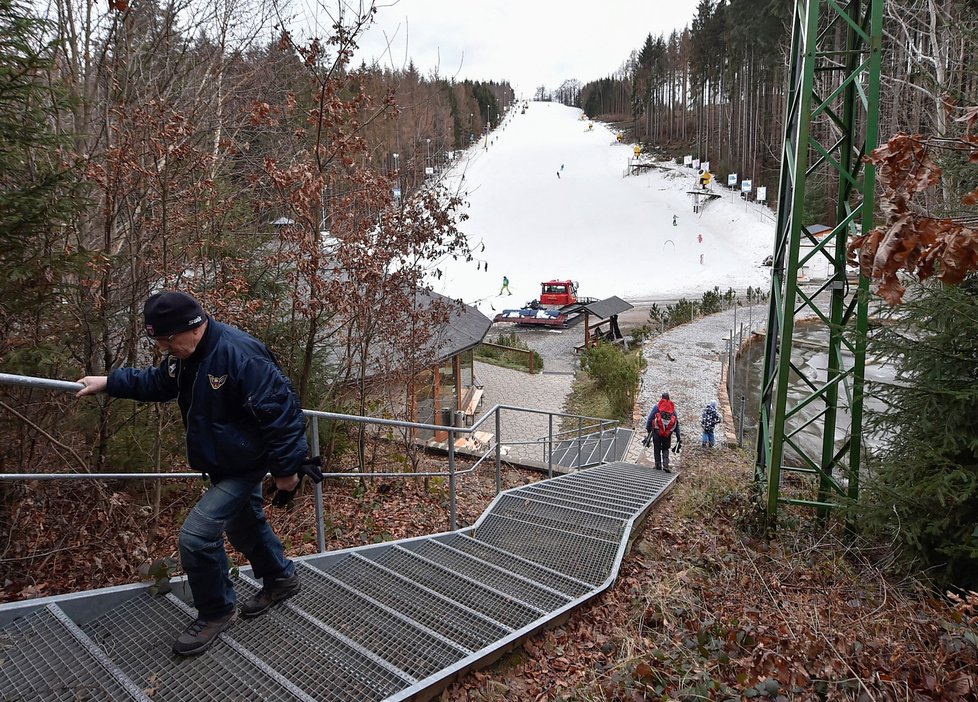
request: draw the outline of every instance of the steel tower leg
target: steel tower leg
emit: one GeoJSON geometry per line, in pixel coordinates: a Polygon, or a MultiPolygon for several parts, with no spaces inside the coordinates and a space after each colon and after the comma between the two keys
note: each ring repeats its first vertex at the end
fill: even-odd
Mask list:
{"type": "Polygon", "coordinates": [[[860,277],[857,284],[851,284],[846,271],[846,246],[851,234],[872,229],[875,177],[875,168],[863,162],[863,156],[877,146],[883,0],[795,0],[783,151],[779,187],[779,205],[763,375],[755,477],[766,490],[766,510],[773,520],[780,504],[804,504],[823,511],[858,497],[869,282],[860,277]],[[810,177],[835,200],[833,228],[822,237],[808,229],[816,222],[805,221],[805,201],[810,177]],[[802,320],[818,345],[824,344],[825,359],[809,367],[792,359],[796,321],[802,320]],[[824,282],[806,288],[798,282],[799,271],[812,260],[824,260],[829,274],[824,282]],[[795,495],[782,496],[782,477],[788,471],[809,477],[795,495]],[[837,440],[840,412],[849,413],[851,430],[837,440]],[[813,429],[822,437],[819,445],[803,440],[802,434],[813,429]]]}

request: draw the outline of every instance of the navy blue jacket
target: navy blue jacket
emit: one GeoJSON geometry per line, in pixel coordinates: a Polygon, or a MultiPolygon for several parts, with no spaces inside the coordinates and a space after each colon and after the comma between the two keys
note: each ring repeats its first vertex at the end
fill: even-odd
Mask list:
{"type": "Polygon", "coordinates": [[[257,480],[269,472],[274,476],[287,476],[296,473],[306,456],[305,422],[297,395],[269,349],[260,341],[239,329],[209,319],[206,331],[193,355],[185,361],[166,355],[159,366],[145,369],[119,368],[109,373],[107,391],[110,396],[153,402],[177,400],[186,430],[187,457],[191,468],[206,474],[216,483],[225,477],[253,477],[257,480]]]}

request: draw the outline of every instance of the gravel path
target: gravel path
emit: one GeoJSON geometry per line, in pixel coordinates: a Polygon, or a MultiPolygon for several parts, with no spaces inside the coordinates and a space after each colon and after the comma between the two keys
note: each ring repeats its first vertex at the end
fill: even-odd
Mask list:
{"type": "MultiPolygon", "coordinates": [[[[561,413],[566,397],[572,392],[573,374],[550,374],[544,373],[532,375],[516,370],[476,362],[475,369],[478,381],[484,385],[483,410],[488,409],[497,404],[561,413]]],[[[549,424],[548,415],[508,410],[500,412],[500,440],[505,447],[506,455],[510,457],[546,462],[546,455],[541,445],[525,444],[548,436],[549,424]]],[[[495,432],[495,423],[491,421],[481,427],[482,431],[495,432]]]]}
{"type": "MultiPolygon", "coordinates": [[[[643,354],[648,364],[640,387],[638,404],[645,414],[635,432],[644,437],[644,418],[664,392],[668,392],[676,407],[684,440],[684,447],[698,445],[702,433],[699,423],[700,413],[709,402],[718,400],[723,362],[727,353],[727,341],[736,322],[737,334],[742,323],[744,328],[743,339],[747,339],[750,331],[761,329],[767,309],[765,305],[756,305],[752,312],[746,308],[733,309],[705,317],[669,330],[665,333],[647,341],[643,347],[643,354]]],[[[652,462],[651,451],[643,448],[639,442],[633,442],[627,459],[642,463],[652,462]]],[[[714,432],[718,440],[722,440],[725,429],[732,426],[730,416],[724,416],[714,432]]]]}

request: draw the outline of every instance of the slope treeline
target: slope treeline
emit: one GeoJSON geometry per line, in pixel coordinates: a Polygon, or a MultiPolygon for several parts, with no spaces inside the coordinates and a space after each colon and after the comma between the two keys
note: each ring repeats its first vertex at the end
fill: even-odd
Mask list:
{"type": "Polygon", "coordinates": [[[337,14],[328,38],[305,40],[281,24],[277,8],[260,3],[91,3],[66,0],[52,4],[50,17],[36,17],[30,4],[1,0],[5,87],[4,132],[3,192],[13,206],[5,208],[0,273],[0,358],[6,371],[66,377],[135,362],[148,348],[140,336],[138,311],[147,294],[166,285],[190,288],[214,311],[271,341],[307,399],[317,367],[316,352],[329,342],[340,318],[348,330],[356,298],[372,290],[392,297],[384,312],[399,315],[397,290],[422,286],[442,255],[467,256],[464,238],[444,216],[459,209],[458,197],[439,190],[439,175],[452,157],[497,120],[514,95],[507,84],[453,81],[419,74],[412,64],[401,70],[351,62],[357,38],[374,14],[337,14]],[[335,275],[339,257],[353,258],[370,250],[370,267],[343,266],[343,281],[335,275]],[[411,236],[386,236],[402,225],[411,229],[411,236]]]}
{"type": "MultiPolygon", "coordinates": [[[[875,292],[896,308],[868,341],[869,354],[886,360],[895,370],[899,383],[867,383],[867,392],[878,400],[866,418],[882,441],[865,463],[864,488],[857,520],[864,529],[899,550],[902,562],[941,585],[975,589],[978,564],[978,435],[972,422],[954,423],[974,403],[978,362],[974,352],[978,242],[974,207],[978,199],[978,70],[972,56],[978,32],[978,3],[966,0],[886,0],[884,9],[879,122],[880,148],[866,157],[877,165],[876,227],[850,241],[850,256],[876,284],[875,292]]],[[[649,36],[614,75],[583,85],[569,80],[552,97],[619,125],[636,139],[669,155],[689,154],[708,161],[719,176],[734,172],[768,186],[777,182],[782,141],[792,14],[796,3],[746,0],[700,0],[690,27],[667,35],[649,36]]],[[[836,224],[835,185],[825,169],[813,171],[807,182],[804,218],[807,223],[836,224]]],[[[825,56],[815,73],[815,93],[828,102],[837,78],[832,71],[834,57],[825,56]]],[[[840,128],[825,114],[811,123],[812,136],[825,146],[837,143],[840,128]]],[[[840,50],[845,48],[840,24],[821,28],[840,50]]],[[[809,162],[822,157],[812,149],[809,162]]],[[[869,3],[853,3],[865,12],[869,3]]]]}
{"type": "MultiPolygon", "coordinates": [[[[710,161],[712,169],[721,176],[731,172],[774,187],[777,181],[783,132],[786,74],[789,62],[791,21],[794,4],[777,0],[701,0],[688,28],[646,38],[642,46],[633,49],[616,74],[581,85],[571,80],[552,94],[554,99],[581,107],[587,114],[613,121],[637,140],[672,152],[710,161]]],[[[934,2],[888,0],[885,4],[880,140],[900,131],[945,136],[959,129],[946,106],[975,104],[977,77],[972,56],[978,21],[978,6],[967,0],[941,0],[934,2]]],[[[814,125],[817,129],[831,130],[831,125],[814,125]]],[[[814,203],[814,217],[823,214],[814,203]]]]}

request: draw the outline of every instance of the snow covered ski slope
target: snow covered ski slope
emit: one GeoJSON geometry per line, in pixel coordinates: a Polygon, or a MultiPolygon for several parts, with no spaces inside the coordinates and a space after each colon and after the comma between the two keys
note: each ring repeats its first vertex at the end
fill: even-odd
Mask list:
{"type": "Polygon", "coordinates": [[[717,285],[722,288],[768,287],[770,269],[759,264],[773,250],[774,218],[767,209],[745,203],[738,194],[713,185],[712,189],[724,196],[695,215],[687,191],[697,187],[697,171],[672,164],[669,171],[653,169],[640,175],[624,177],[633,146],[617,143],[614,132],[601,123],[582,120],[580,110],[554,103],[531,102],[525,113],[513,109],[501,127],[469,149],[449,175],[449,184],[467,196],[469,219],[462,224],[477,259],[469,263],[446,261],[439,266],[444,276],[435,282],[435,290],[477,306],[484,312],[518,306],[538,296],[541,281],[557,278],[579,281],[581,295],[600,298],[616,295],[632,302],[695,296],[717,285]],[[509,278],[512,296],[499,296],[503,275],[509,278]]]}

